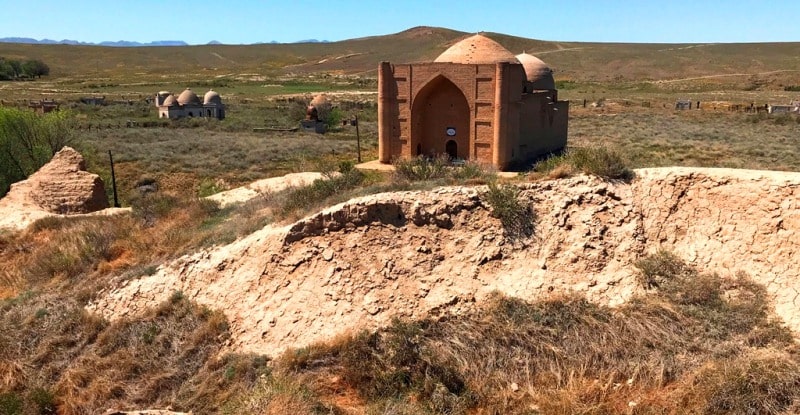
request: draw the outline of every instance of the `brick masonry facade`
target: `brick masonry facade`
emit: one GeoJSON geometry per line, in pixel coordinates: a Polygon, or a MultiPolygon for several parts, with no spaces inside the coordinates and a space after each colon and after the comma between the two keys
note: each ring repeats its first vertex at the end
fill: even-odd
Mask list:
{"type": "Polygon", "coordinates": [[[407,158],[422,155],[449,154],[458,158],[491,164],[501,171],[524,164],[538,157],[565,148],[567,139],[568,101],[557,101],[557,90],[524,92],[528,89],[524,68],[520,63],[501,62],[489,64],[427,63],[393,65],[383,61],[379,67],[378,97],[379,127],[379,161],[386,164],[399,157],[407,158]]]}

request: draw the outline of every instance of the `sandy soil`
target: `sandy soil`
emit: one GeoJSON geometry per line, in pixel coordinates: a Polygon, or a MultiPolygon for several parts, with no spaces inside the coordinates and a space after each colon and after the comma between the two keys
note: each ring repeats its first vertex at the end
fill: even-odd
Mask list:
{"type": "Polygon", "coordinates": [[[731,278],[742,270],[764,286],[772,297],[776,312],[793,330],[800,331],[800,191],[800,173],[791,173],[714,169],[662,168],[639,170],[633,183],[605,182],[595,177],[580,177],[521,185],[520,199],[536,212],[533,236],[511,238],[481,197],[482,188],[450,187],[424,192],[401,192],[366,196],[330,208],[285,227],[267,227],[231,244],[186,256],[163,266],[153,275],[130,281],[101,294],[89,309],[110,319],[133,316],[168,299],[176,291],[201,304],[224,311],[230,321],[233,335],[229,349],[269,354],[331,338],[343,332],[382,326],[396,316],[414,318],[464,312],[495,292],[530,300],[564,292],[577,292],[598,303],[620,305],[642,289],[636,284],[634,261],[660,249],[670,250],[703,270],[731,278]]]}

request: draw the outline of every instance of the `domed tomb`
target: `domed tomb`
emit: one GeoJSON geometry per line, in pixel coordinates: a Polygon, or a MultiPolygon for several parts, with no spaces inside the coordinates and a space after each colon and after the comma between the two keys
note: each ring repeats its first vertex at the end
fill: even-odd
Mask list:
{"type": "Polygon", "coordinates": [[[164,106],[173,106],[178,104],[177,100],[174,95],[170,95],[172,94],[168,95],[161,105],[164,106]]]}
{"type": "Polygon", "coordinates": [[[525,70],[527,81],[532,84],[531,86],[533,90],[556,90],[552,69],[544,62],[540,59],[532,55],[525,53],[515,56],[523,66],[525,70]]]}
{"type": "Polygon", "coordinates": [[[495,41],[481,34],[477,34],[460,41],[453,45],[436,58],[433,62],[442,63],[479,64],[493,64],[499,62],[504,62],[519,63],[518,59],[509,51],[495,41]]]}
{"type": "Polygon", "coordinates": [[[200,104],[200,100],[196,94],[189,88],[185,89],[177,98],[177,102],[182,105],[193,104],[200,104]]]}
{"type": "Polygon", "coordinates": [[[327,121],[331,111],[332,107],[330,102],[325,94],[321,94],[314,97],[309,104],[309,109],[306,111],[311,111],[311,107],[316,108],[317,119],[321,121],[327,121]]]}
{"type": "Polygon", "coordinates": [[[221,98],[219,94],[215,91],[211,90],[209,90],[204,96],[203,104],[206,105],[212,104],[221,105],[221,98]]]}

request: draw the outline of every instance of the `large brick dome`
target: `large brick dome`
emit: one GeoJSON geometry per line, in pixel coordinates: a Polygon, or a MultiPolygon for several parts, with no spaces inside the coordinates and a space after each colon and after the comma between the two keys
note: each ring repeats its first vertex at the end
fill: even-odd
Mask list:
{"type": "Polygon", "coordinates": [[[515,56],[501,45],[493,40],[481,34],[477,34],[458,42],[450,47],[434,60],[434,62],[445,63],[474,64],[493,64],[499,62],[507,62],[520,63],[515,56]]]}
{"type": "Polygon", "coordinates": [[[177,98],[177,102],[182,105],[193,104],[200,104],[200,100],[196,94],[188,88],[182,92],[177,98]]]}
{"type": "Polygon", "coordinates": [[[532,83],[533,89],[540,90],[555,90],[555,84],[551,69],[547,65],[547,64],[535,56],[525,53],[515,56],[523,66],[526,74],[527,81],[532,83]]]}

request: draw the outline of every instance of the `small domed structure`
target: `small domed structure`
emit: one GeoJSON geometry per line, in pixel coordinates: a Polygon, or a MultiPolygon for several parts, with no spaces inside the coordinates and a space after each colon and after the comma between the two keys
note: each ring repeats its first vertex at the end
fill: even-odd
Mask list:
{"type": "Polygon", "coordinates": [[[326,105],[330,105],[326,94],[319,94],[312,99],[310,103],[311,106],[318,107],[326,105]]]}
{"type": "Polygon", "coordinates": [[[533,90],[556,90],[553,75],[553,71],[540,59],[532,55],[525,53],[515,56],[523,66],[525,70],[527,81],[532,84],[531,86],[533,90]]]}
{"type": "Polygon", "coordinates": [[[185,89],[177,98],[177,102],[182,105],[193,104],[200,104],[200,100],[196,94],[189,88],[185,89]]]}
{"type": "Polygon", "coordinates": [[[161,105],[169,107],[169,106],[173,106],[178,104],[178,102],[174,95],[168,94],[167,96],[161,105]]]}
{"type": "Polygon", "coordinates": [[[481,34],[477,34],[468,38],[462,40],[453,45],[436,58],[433,62],[442,63],[479,64],[493,64],[499,62],[505,62],[520,63],[515,56],[501,45],[495,41],[481,34]]]}
{"type": "Polygon", "coordinates": [[[209,90],[204,96],[203,104],[205,105],[212,104],[221,105],[221,99],[220,95],[216,92],[212,90],[209,90]]]}
{"type": "Polygon", "coordinates": [[[332,105],[325,94],[319,94],[313,98],[309,104],[309,107],[312,107],[316,109],[318,119],[321,121],[325,121],[327,120],[332,108],[332,105]]]}
{"type": "Polygon", "coordinates": [[[165,118],[174,119],[186,117],[191,117],[214,118],[221,120],[225,118],[225,107],[221,100],[221,96],[217,92],[210,90],[205,94],[202,102],[198,97],[190,88],[186,88],[180,95],[176,96],[171,94],[167,91],[160,91],[155,96],[155,105],[158,109],[159,118],[165,118]]]}

